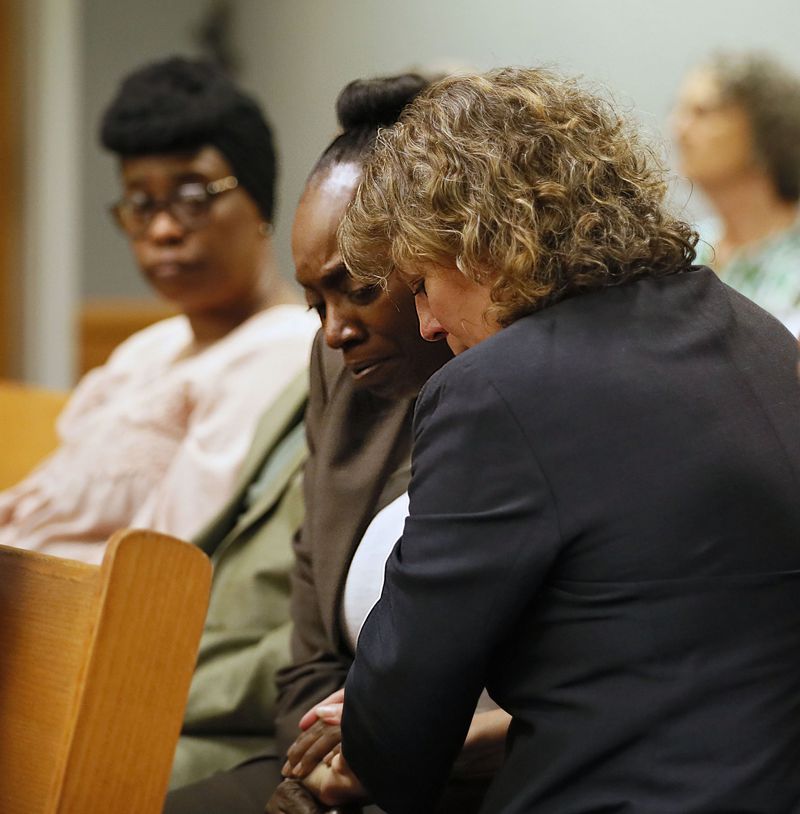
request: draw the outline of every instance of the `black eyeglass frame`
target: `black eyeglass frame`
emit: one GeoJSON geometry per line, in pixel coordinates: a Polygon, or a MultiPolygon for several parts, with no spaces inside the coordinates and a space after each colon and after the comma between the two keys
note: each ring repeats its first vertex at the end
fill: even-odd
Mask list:
{"type": "Polygon", "coordinates": [[[138,239],[144,236],[155,218],[161,211],[167,211],[186,231],[194,231],[205,226],[213,204],[217,197],[224,193],[238,188],[239,182],[235,176],[229,175],[203,185],[196,182],[189,182],[179,185],[169,197],[162,199],[149,199],[147,213],[134,214],[131,209],[133,205],[129,198],[124,197],[109,206],[109,211],[117,226],[128,236],[133,239],[138,239]],[[189,186],[197,186],[202,188],[206,198],[192,201],[182,200],[178,194],[179,190],[189,186]],[[181,204],[199,207],[199,211],[191,214],[181,209],[181,204]]]}

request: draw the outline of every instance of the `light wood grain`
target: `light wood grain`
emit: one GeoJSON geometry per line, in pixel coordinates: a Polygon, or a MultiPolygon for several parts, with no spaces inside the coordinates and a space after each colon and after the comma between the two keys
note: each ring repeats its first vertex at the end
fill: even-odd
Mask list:
{"type": "Polygon", "coordinates": [[[120,531],[111,538],[103,565],[97,567],[0,546],[0,811],[4,814],[100,814],[130,812],[145,814],[161,812],[207,605],[211,568],[204,554],[191,545],[148,531],[120,531]]]}

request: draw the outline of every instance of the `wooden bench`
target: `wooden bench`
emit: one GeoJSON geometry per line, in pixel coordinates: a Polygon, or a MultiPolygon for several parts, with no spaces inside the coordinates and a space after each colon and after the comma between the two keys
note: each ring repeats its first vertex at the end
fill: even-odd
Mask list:
{"type": "Polygon", "coordinates": [[[0,813],[12,814],[161,814],[207,606],[211,569],[208,558],[194,546],[154,532],[124,530],[112,536],[101,567],[0,546],[0,813]]]}
{"type": "Polygon", "coordinates": [[[46,390],[8,381],[0,381],[0,433],[2,454],[0,454],[0,489],[5,489],[21,480],[49,453],[54,450],[58,443],[55,422],[68,397],[66,393],[46,390]]]}

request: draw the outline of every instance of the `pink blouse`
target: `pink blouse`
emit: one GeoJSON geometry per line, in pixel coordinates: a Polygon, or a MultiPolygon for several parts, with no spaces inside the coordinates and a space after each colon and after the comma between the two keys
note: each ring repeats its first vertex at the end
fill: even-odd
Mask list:
{"type": "Polygon", "coordinates": [[[0,543],[93,563],[100,562],[108,535],[122,527],[152,528],[187,540],[199,532],[229,498],[259,418],[288,383],[307,365],[312,338],[319,325],[318,318],[299,305],[282,305],[258,313],[223,338],[199,352],[189,356],[193,333],[184,315],[162,321],[134,335],[118,347],[104,366],[88,373],[77,386],[57,423],[61,444],[29,477],[0,495],[0,543]]]}

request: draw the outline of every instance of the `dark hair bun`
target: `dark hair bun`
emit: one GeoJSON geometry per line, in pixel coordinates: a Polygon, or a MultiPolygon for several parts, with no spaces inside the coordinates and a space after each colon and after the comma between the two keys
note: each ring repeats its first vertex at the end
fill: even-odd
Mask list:
{"type": "Polygon", "coordinates": [[[336,112],[340,126],[346,131],[365,129],[376,129],[382,126],[390,126],[395,123],[404,107],[422,90],[428,85],[429,81],[414,72],[390,77],[353,80],[340,93],[336,103],[336,112]]]}

